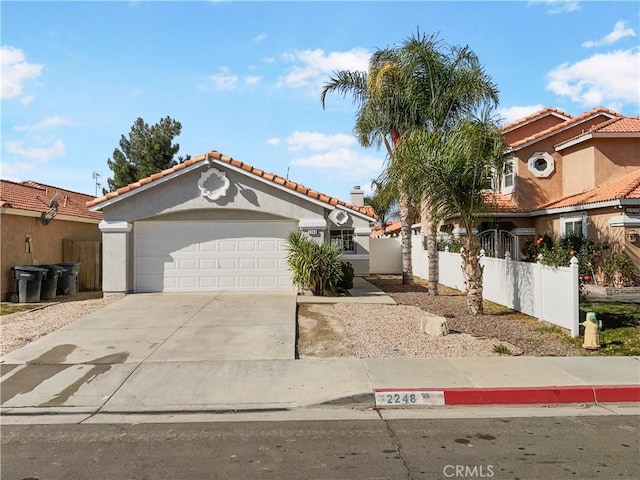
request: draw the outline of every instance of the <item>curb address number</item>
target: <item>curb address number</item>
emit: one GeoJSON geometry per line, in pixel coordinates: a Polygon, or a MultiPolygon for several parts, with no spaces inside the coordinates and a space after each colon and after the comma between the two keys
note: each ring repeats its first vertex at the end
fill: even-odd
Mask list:
{"type": "Polygon", "coordinates": [[[400,406],[423,405],[444,405],[444,392],[440,391],[430,391],[426,392],[422,391],[395,391],[393,392],[376,392],[375,397],[377,407],[378,406],[400,406]]]}

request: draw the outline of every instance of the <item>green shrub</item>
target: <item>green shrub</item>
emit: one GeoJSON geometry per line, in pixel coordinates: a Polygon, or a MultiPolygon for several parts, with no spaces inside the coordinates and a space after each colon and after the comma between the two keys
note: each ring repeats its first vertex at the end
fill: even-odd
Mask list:
{"type": "Polygon", "coordinates": [[[353,265],[349,262],[345,262],[341,262],[342,278],[338,281],[337,287],[339,292],[345,292],[353,287],[353,280],[355,275],[353,265]]]}
{"type": "Polygon", "coordinates": [[[342,253],[339,246],[326,243],[319,244],[301,231],[292,231],[287,238],[288,248],[287,263],[293,274],[293,282],[297,287],[310,289],[314,295],[328,295],[335,294],[338,290],[338,285],[343,276],[343,272],[340,257],[342,253]]]}
{"type": "Polygon", "coordinates": [[[620,253],[612,252],[604,258],[602,268],[605,284],[617,287],[634,286],[640,284],[640,273],[629,256],[623,252],[620,253]]]}
{"type": "MultiPolygon", "coordinates": [[[[461,248],[464,247],[464,241],[456,238],[451,238],[447,239],[437,240],[437,251],[444,251],[446,247],[449,247],[449,253],[460,253],[461,248]]],[[[425,237],[425,243],[424,247],[426,250],[427,246],[426,243],[427,239],[425,237]]]]}

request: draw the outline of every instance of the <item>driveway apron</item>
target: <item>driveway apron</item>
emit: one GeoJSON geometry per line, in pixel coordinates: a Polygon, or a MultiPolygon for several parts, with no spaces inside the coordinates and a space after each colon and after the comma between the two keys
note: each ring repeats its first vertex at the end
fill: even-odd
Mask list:
{"type": "Polygon", "coordinates": [[[59,407],[96,410],[103,406],[142,364],[167,364],[201,362],[203,370],[212,362],[254,360],[286,360],[295,358],[295,294],[288,292],[209,292],[211,293],[149,294],[131,295],[0,358],[0,382],[1,404],[3,411],[59,407]]]}

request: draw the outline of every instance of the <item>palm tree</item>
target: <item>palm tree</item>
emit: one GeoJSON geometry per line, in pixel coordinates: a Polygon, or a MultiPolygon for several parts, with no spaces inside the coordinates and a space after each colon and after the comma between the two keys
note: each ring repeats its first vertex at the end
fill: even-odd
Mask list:
{"type": "Polygon", "coordinates": [[[430,213],[437,219],[457,217],[460,224],[466,231],[465,247],[462,253],[462,265],[467,291],[467,305],[472,315],[483,314],[482,293],[482,267],[479,262],[480,258],[480,246],[476,236],[472,232],[478,221],[478,214],[487,209],[485,193],[491,186],[491,178],[493,171],[501,175],[505,167],[506,147],[500,127],[497,121],[489,117],[489,113],[483,113],[481,118],[464,119],[441,135],[435,136],[425,131],[415,131],[405,139],[396,153],[396,165],[404,170],[407,178],[411,178],[412,188],[423,191],[430,200],[430,213]],[[415,161],[418,157],[425,161],[415,161]]]}
{"type": "MultiPolygon", "coordinates": [[[[321,93],[321,102],[324,109],[326,105],[326,96],[330,93],[337,93],[345,96],[350,93],[357,108],[354,132],[361,146],[379,148],[384,145],[389,163],[393,162],[394,151],[404,133],[411,131],[415,126],[414,118],[415,105],[407,92],[407,80],[404,76],[405,71],[399,68],[399,56],[397,47],[377,51],[371,56],[368,72],[350,71],[337,71],[324,86],[321,93]]],[[[402,283],[408,284],[413,282],[411,255],[411,228],[410,213],[412,209],[413,200],[402,185],[397,184],[400,209],[402,264],[403,262],[402,283]]]]}
{"type": "MultiPolygon", "coordinates": [[[[478,58],[468,47],[448,46],[433,36],[418,36],[408,39],[402,47],[402,65],[411,79],[408,93],[419,106],[420,117],[417,124],[425,135],[435,137],[435,145],[439,144],[437,138],[452,128],[462,119],[471,117],[482,105],[495,106],[498,101],[498,90],[480,64],[478,58]]],[[[431,205],[434,201],[425,189],[417,189],[416,198],[420,198],[422,231],[427,238],[428,257],[429,295],[437,295],[438,289],[437,219],[431,205]]],[[[415,161],[428,161],[426,157],[415,161]]]]}
{"type": "Polygon", "coordinates": [[[394,185],[384,185],[374,179],[372,180],[373,192],[372,196],[365,196],[364,201],[365,205],[372,206],[378,217],[378,222],[381,226],[384,233],[385,227],[389,224],[391,220],[399,218],[399,205],[397,200],[398,196],[397,190],[394,185]]]}

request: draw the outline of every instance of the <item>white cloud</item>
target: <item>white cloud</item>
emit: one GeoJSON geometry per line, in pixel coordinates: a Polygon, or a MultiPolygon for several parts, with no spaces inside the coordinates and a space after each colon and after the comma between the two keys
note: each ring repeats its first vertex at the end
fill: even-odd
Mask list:
{"type": "Polygon", "coordinates": [[[572,64],[565,63],[549,72],[546,89],[562,97],[568,97],[573,101],[585,106],[591,107],[600,105],[607,106],[624,103],[639,104],[638,87],[640,83],[640,49],[634,49],[598,54],[572,64]]]}
{"type": "Polygon", "coordinates": [[[57,139],[50,147],[25,147],[23,141],[7,141],[4,143],[4,147],[8,153],[21,157],[25,159],[45,163],[57,157],[64,155],[65,153],[64,145],[61,139],[57,139]]]}
{"type": "Polygon", "coordinates": [[[35,101],[35,96],[33,95],[27,95],[20,98],[20,102],[24,105],[27,106],[33,102],[34,99],[35,101]]]}
{"type": "Polygon", "coordinates": [[[291,161],[291,165],[295,165],[324,170],[335,178],[336,175],[347,175],[354,179],[370,179],[377,176],[381,173],[384,163],[383,159],[370,156],[357,152],[348,148],[339,148],[325,153],[302,157],[295,158],[291,161]]]}
{"type": "Polygon", "coordinates": [[[363,71],[367,70],[370,54],[365,48],[355,48],[345,52],[332,52],[326,53],[321,49],[296,51],[286,53],[282,56],[286,61],[296,64],[287,70],[287,73],[279,78],[278,85],[296,88],[310,88],[314,90],[319,89],[334,71],[341,70],[350,70],[363,71]]]}
{"type": "Polygon", "coordinates": [[[543,104],[537,104],[533,105],[519,106],[518,105],[507,107],[499,108],[497,112],[506,124],[516,121],[544,108],[543,104]]]}
{"type": "Polygon", "coordinates": [[[296,151],[304,149],[316,150],[327,150],[350,146],[356,143],[356,139],[351,135],[344,134],[340,133],[331,135],[316,132],[296,131],[286,139],[289,151],[296,151]]]}
{"type": "Polygon", "coordinates": [[[0,165],[0,176],[2,179],[17,182],[23,181],[25,172],[30,172],[35,170],[35,166],[30,163],[14,163],[16,164],[8,163],[3,161],[0,165]]]}
{"type": "Polygon", "coordinates": [[[580,10],[579,1],[573,0],[531,0],[528,5],[536,5],[541,4],[547,6],[547,13],[554,14],[567,13],[575,11],[580,10]]]}
{"type": "Polygon", "coordinates": [[[229,68],[222,67],[219,73],[210,76],[209,78],[211,81],[215,90],[220,91],[227,90],[231,90],[235,89],[238,81],[238,77],[230,72],[229,68]]]}
{"type": "MultiPolygon", "coordinates": [[[[35,79],[40,76],[43,66],[42,64],[31,64],[27,62],[24,52],[20,49],[9,46],[0,46],[0,64],[2,72],[2,79],[0,93],[1,99],[6,99],[18,97],[22,94],[23,84],[25,81],[35,79]]],[[[29,99],[28,103],[33,99],[29,99]]]]}
{"type": "Polygon", "coordinates": [[[244,80],[246,85],[254,85],[258,83],[262,80],[262,77],[260,76],[246,76],[244,80]]]}
{"type": "Polygon", "coordinates": [[[279,145],[281,143],[281,139],[279,138],[271,138],[267,140],[266,143],[270,145],[275,146],[279,145]]]}
{"type": "Polygon", "coordinates": [[[253,40],[254,42],[259,43],[267,39],[268,35],[266,33],[262,33],[253,38],[253,40]]]}
{"type": "Polygon", "coordinates": [[[66,118],[58,116],[54,116],[45,118],[41,121],[31,125],[22,125],[13,127],[13,131],[32,131],[44,129],[53,127],[69,125],[70,124],[70,120],[66,118]]]}
{"type": "Polygon", "coordinates": [[[614,27],[614,30],[599,40],[597,41],[588,41],[583,43],[583,47],[589,48],[594,47],[606,45],[610,45],[616,42],[621,39],[629,36],[633,37],[637,36],[633,28],[626,28],[626,22],[622,21],[617,21],[614,27]]]}

